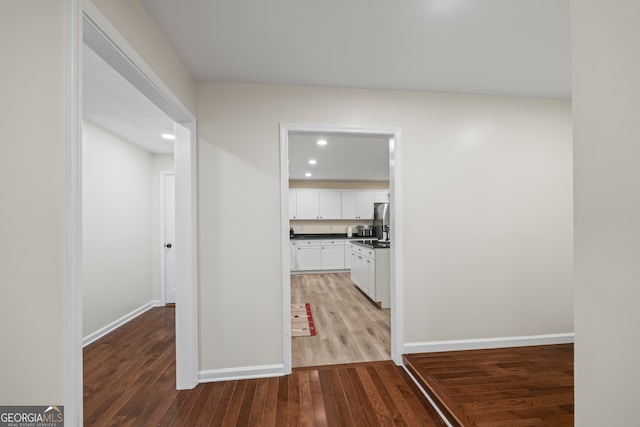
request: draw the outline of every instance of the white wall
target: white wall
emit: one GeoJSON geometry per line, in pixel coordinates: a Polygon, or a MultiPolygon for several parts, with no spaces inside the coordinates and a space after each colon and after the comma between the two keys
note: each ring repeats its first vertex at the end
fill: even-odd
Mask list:
{"type": "Polygon", "coordinates": [[[0,404],[7,405],[63,404],[65,397],[66,233],[66,125],[65,121],[66,99],[66,6],[64,1],[5,0],[0,3],[0,14],[3,18],[0,28],[0,50],[3,54],[3,63],[0,69],[0,114],[2,120],[3,137],[0,143],[0,229],[4,244],[0,246],[0,340],[2,344],[0,370],[0,404]]]}
{"type": "MultiPolygon", "coordinates": [[[[152,210],[152,187],[158,192],[159,180],[152,172],[153,158],[152,154],[85,120],[83,128],[83,281],[83,336],[87,336],[125,315],[152,301],[154,294],[159,294],[158,289],[154,291],[152,277],[152,235],[157,234],[158,228],[153,229],[152,211],[159,211],[159,204],[152,210]]],[[[155,251],[157,257],[160,251],[155,251]]]]}
{"type": "Polygon", "coordinates": [[[577,281],[575,292],[576,351],[575,358],[576,426],[640,426],[640,416],[637,410],[637,389],[640,379],[638,364],[640,357],[640,311],[637,307],[640,295],[640,146],[637,139],[640,134],[640,53],[637,42],[640,37],[640,28],[637,24],[640,8],[640,2],[616,0],[608,1],[586,0],[572,2],[573,95],[575,140],[575,261],[577,281]]]}
{"type": "Polygon", "coordinates": [[[281,363],[281,288],[279,162],[279,122],[377,126],[402,127],[404,200],[405,338],[410,343],[572,332],[572,166],[570,102],[561,100],[445,95],[423,93],[215,83],[198,83],[199,194],[200,244],[201,370],[281,363]]]}

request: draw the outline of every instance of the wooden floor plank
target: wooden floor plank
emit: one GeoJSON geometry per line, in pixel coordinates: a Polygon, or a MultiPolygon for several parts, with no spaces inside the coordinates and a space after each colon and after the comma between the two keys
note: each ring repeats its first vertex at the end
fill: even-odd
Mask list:
{"type": "Polygon", "coordinates": [[[266,427],[277,426],[276,421],[277,416],[278,398],[278,388],[279,378],[275,377],[276,378],[267,378],[267,390],[266,394],[265,405],[261,425],[266,427]]]}
{"type": "Polygon", "coordinates": [[[251,407],[251,416],[249,420],[249,425],[259,425],[263,417],[266,398],[267,387],[268,383],[268,379],[264,378],[261,378],[257,380],[255,392],[253,398],[253,403],[251,407]]]}
{"type": "Polygon", "coordinates": [[[355,393],[355,397],[359,400],[362,411],[367,423],[362,425],[377,426],[386,425],[380,422],[380,418],[386,418],[384,414],[379,414],[376,412],[376,408],[381,406],[374,398],[373,402],[367,391],[369,390],[370,385],[367,381],[363,382],[361,374],[358,372],[358,368],[350,370],[349,369],[348,374],[355,393]]]}
{"type": "Polygon", "coordinates": [[[242,403],[240,408],[238,420],[236,425],[243,426],[248,426],[251,415],[251,409],[257,385],[258,379],[251,379],[246,382],[245,392],[242,397],[242,403]]]}
{"type": "Polygon", "coordinates": [[[313,426],[331,426],[328,421],[327,410],[325,400],[329,400],[330,396],[325,397],[321,385],[318,370],[308,371],[309,377],[309,383],[313,412],[313,426]]]}
{"type": "Polygon", "coordinates": [[[281,378],[278,382],[278,394],[277,398],[276,421],[276,426],[282,426],[289,425],[289,382],[288,378],[281,378]]]}
{"type": "Polygon", "coordinates": [[[288,379],[288,423],[287,425],[299,425],[300,413],[300,392],[298,379],[298,375],[290,375],[288,379]]]}
{"type": "MultiPolygon", "coordinates": [[[[247,386],[247,381],[233,381],[234,385],[232,394],[230,397],[226,412],[224,414],[222,420],[219,424],[222,427],[236,426],[239,415],[243,397],[247,386]]],[[[214,423],[218,420],[219,416],[213,419],[214,423]]]]}
{"type": "Polygon", "coordinates": [[[321,370],[317,372],[320,386],[323,397],[324,411],[326,417],[326,421],[329,426],[333,426],[340,427],[342,424],[337,401],[337,394],[333,387],[329,372],[325,370],[321,370]]]}
{"type": "Polygon", "coordinates": [[[336,405],[339,420],[342,427],[354,427],[357,425],[354,420],[350,404],[345,393],[345,390],[339,374],[339,370],[335,369],[334,370],[321,372],[328,376],[328,380],[331,384],[331,388],[336,405]]]}
{"type": "Polygon", "coordinates": [[[230,400],[236,388],[237,382],[235,381],[229,381],[225,383],[220,383],[210,384],[211,390],[209,398],[205,401],[205,406],[199,408],[199,411],[193,411],[199,413],[196,425],[208,426],[209,425],[222,425],[226,414],[230,412],[229,407],[230,400]]]}
{"type": "Polygon", "coordinates": [[[457,426],[503,426],[573,425],[573,344],[435,353],[404,356],[406,365],[440,407],[457,426]]]}

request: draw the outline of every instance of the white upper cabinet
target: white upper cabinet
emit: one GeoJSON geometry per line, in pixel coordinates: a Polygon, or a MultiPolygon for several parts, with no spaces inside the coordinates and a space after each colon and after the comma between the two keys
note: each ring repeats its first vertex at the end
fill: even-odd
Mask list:
{"type": "Polygon", "coordinates": [[[375,191],[374,194],[374,202],[377,203],[390,202],[390,195],[389,191],[375,191]]]}
{"type": "Polygon", "coordinates": [[[356,219],[357,213],[357,192],[353,191],[343,191],[341,195],[342,201],[342,212],[341,217],[344,219],[356,219]]]}
{"type": "Polygon", "coordinates": [[[289,219],[297,219],[297,192],[293,190],[289,190],[289,219]]]}
{"type": "Polygon", "coordinates": [[[343,219],[348,220],[359,219],[368,220],[373,219],[373,202],[389,202],[389,190],[371,190],[367,191],[349,190],[321,190],[290,189],[289,194],[289,219],[306,220],[338,220],[343,219]]]}
{"type": "Polygon", "coordinates": [[[320,191],[319,194],[319,219],[342,219],[342,206],[341,191],[320,191]]]}
{"type": "Polygon", "coordinates": [[[296,219],[318,219],[319,215],[319,204],[318,191],[304,190],[297,191],[296,204],[296,219]]]}
{"type": "MultiPolygon", "coordinates": [[[[307,190],[297,190],[296,201],[296,214],[294,219],[323,219],[327,220],[334,219],[341,219],[341,203],[341,191],[307,190]]],[[[291,205],[290,207],[290,215],[291,213],[291,205]]]]}
{"type": "Polygon", "coordinates": [[[356,219],[373,219],[373,210],[374,196],[374,192],[357,192],[357,206],[356,219]]]}
{"type": "Polygon", "coordinates": [[[342,191],[342,219],[373,219],[373,212],[374,192],[370,191],[342,191]]]}

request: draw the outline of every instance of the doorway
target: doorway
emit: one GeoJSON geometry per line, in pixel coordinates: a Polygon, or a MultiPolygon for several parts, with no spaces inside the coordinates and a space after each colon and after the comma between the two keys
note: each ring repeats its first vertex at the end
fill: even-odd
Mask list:
{"type": "MultiPolygon", "coordinates": [[[[376,127],[330,126],[324,125],[281,124],[280,128],[281,156],[281,182],[282,255],[283,263],[282,267],[283,287],[283,353],[285,357],[285,372],[291,372],[292,366],[291,319],[291,254],[289,232],[290,228],[289,217],[290,208],[289,183],[289,172],[291,135],[300,133],[313,134],[320,134],[369,135],[388,138],[389,189],[391,205],[398,207],[392,210],[391,221],[391,226],[394,231],[394,243],[390,256],[390,291],[391,323],[391,338],[390,348],[391,358],[397,365],[401,364],[402,334],[402,299],[401,280],[402,270],[400,260],[402,249],[402,234],[401,219],[402,215],[401,198],[401,178],[398,172],[401,161],[400,153],[401,137],[400,128],[376,127]]],[[[349,280],[346,276],[340,280],[349,280]]]]}
{"type": "Polygon", "coordinates": [[[69,15],[70,27],[68,43],[70,47],[69,64],[69,121],[69,137],[68,150],[69,168],[68,191],[68,256],[67,326],[68,346],[67,373],[67,403],[70,422],[81,425],[83,393],[82,378],[82,235],[82,108],[80,83],[82,79],[81,59],[82,43],[86,44],[174,121],[176,185],[176,240],[180,242],[181,250],[176,253],[176,276],[181,284],[176,291],[176,384],[178,389],[194,388],[198,381],[197,304],[196,200],[195,196],[196,160],[195,117],[167,87],[105,17],[89,2],[70,2],[69,15]]]}

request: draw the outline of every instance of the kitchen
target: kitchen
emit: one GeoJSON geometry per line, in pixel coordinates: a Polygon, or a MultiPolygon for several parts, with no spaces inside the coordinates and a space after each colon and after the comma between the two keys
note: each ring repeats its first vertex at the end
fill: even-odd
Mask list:
{"type": "Polygon", "coordinates": [[[291,296],[292,303],[309,303],[318,336],[292,337],[292,367],[390,359],[390,256],[391,248],[389,170],[389,137],[381,135],[360,135],[299,133],[289,135],[289,201],[291,296]]]}

